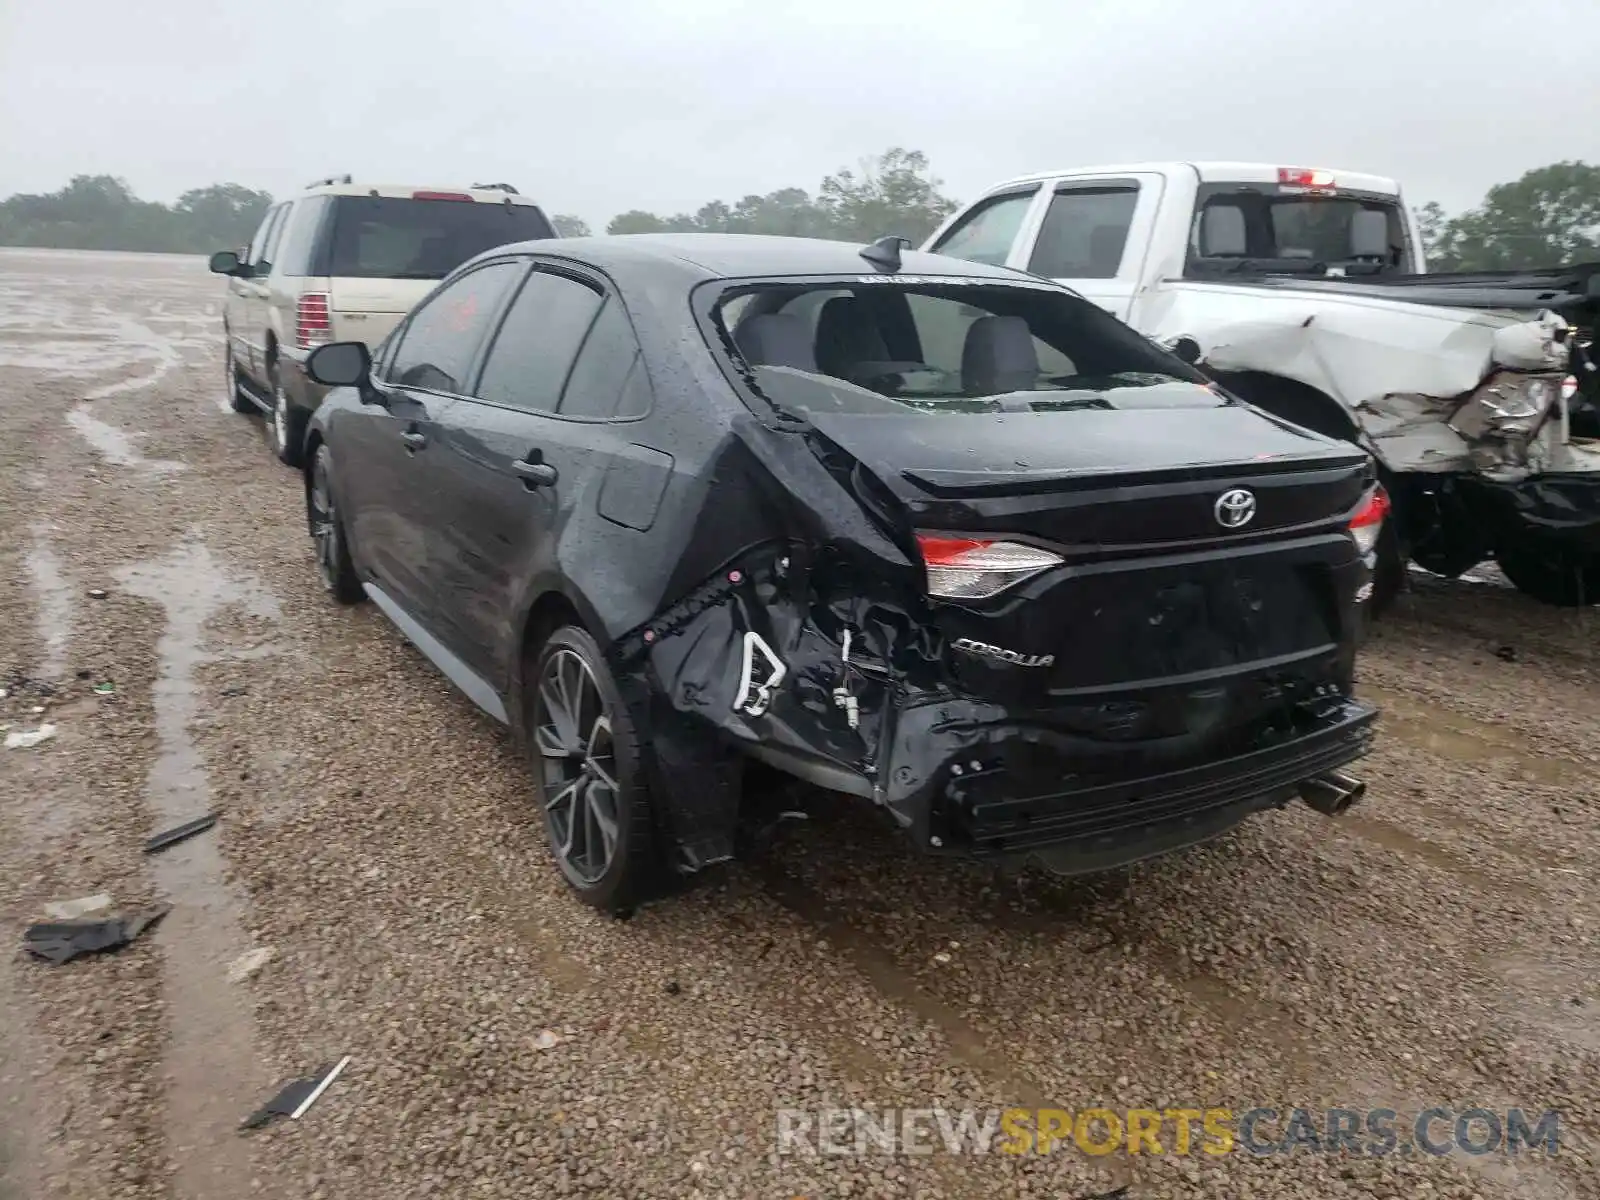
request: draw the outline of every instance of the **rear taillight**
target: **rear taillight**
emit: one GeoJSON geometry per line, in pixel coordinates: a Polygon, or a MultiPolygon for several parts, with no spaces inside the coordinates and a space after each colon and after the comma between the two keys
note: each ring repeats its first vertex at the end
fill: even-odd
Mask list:
{"type": "Polygon", "coordinates": [[[936,533],[918,533],[917,540],[927,571],[929,595],[956,600],[979,600],[991,597],[1017,583],[1063,562],[1061,556],[1033,546],[1001,540],[983,540],[936,533]]]}
{"type": "Polygon", "coordinates": [[[1373,551],[1380,536],[1383,524],[1390,511],[1391,505],[1386,490],[1379,484],[1368,494],[1363,504],[1349,523],[1349,532],[1361,554],[1366,555],[1373,551]]]}
{"type": "Polygon", "coordinates": [[[299,296],[296,312],[295,342],[299,348],[307,349],[330,341],[332,336],[329,295],[325,293],[306,293],[299,296]]]}

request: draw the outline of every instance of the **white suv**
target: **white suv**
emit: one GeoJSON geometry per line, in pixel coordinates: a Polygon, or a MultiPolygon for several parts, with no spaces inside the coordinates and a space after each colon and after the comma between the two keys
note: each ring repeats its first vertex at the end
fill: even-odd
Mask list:
{"type": "Polygon", "coordinates": [[[305,374],[304,359],[311,349],[330,341],[362,341],[373,347],[454,267],[493,246],[556,236],[542,209],[507,184],[483,184],[464,189],[355,184],[348,175],[320,182],[270,208],[247,249],[214,253],[209,269],[230,278],[224,312],[226,385],[234,411],[268,413],[278,458],[298,467],[305,424],[324,391],[305,374]]]}

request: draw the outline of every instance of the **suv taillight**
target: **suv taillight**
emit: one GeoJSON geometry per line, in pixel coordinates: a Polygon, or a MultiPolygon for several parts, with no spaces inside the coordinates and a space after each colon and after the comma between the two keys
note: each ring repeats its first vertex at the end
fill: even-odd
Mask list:
{"type": "Polygon", "coordinates": [[[938,533],[918,532],[917,539],[926,568],[929,594],[935,597],[956,600],[979,600],[991,597],[1017,583],[1063,562],[1061,556],[1033,546],[1001,540],[983,540],[938,533]]]}
{"type": "Polygon", "coordinates": [[[302,349],[307,349],[330,341],[332,336],[329,295],[325,293],[305,293],[300,296],[297,304],[296,315],[295,344],[302,349]]]}
{"type": "Polygon", "coordinates": [[[1390,513],[1391,505],[1386,490],[1379,484],[1368,495],[1349,523],[1349,532],[1361,554],[1366,556],[1374,550],[1381,532],[1383,523],[1390,513]]]}

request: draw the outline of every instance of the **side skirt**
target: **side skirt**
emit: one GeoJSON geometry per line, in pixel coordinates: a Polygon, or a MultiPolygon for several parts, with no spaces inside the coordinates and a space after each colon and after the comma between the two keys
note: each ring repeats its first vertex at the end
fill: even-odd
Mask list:
{"type": "Polygon", "coordinates": [[[492,685],[429,633],[392,598],[373,582],[366,582],[362,585],[370,598],[412,644],[416,646],[453,684],[480,708],[502,724],[510,725],[507,709],[492,685]]]}

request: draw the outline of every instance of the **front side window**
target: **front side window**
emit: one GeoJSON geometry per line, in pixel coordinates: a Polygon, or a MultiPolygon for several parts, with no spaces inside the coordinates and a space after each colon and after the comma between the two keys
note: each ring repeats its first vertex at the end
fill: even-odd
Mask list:
{"type": "Polygon", "coordinates": [[[1116,277],[1129,234],[1139,189],[1135,186],[1067,187],[1053,194],[1028,267],[1033,273],[1056,279],[1103,279],[1116,277]]]}
{"type": "Polygon", "coordinates": [[[277,205],[269,209],[255,233],[246,252],[246,261],[253,266],[264,261],[265,249],[268,240],[281,214],[283,206],[277,205]]]}
{"type": "Polygon", "coordinates": [[[711,342],[733,370],[778,409],[791,413],[844,412],[908,415],[1144,407],[1213,407],[1229,402],[1207,386],[1205,377],[1089,302],[1062,289],[982,280],[950,281],[921,277],[903,282],[867,281],[769,282],[727,286],[711,311],[711,342]],[[721,310],[742,299],[738,327],[728,330],[721,310]]]}
{"type": "Polygon", "coordinates": [[[1024,192],[1011,193],[989,198],[978,205],[947,232],[934,248],[934,252],[989,265],[1004,266],[1035,193],[1035,189],[1024,192]]]}
{"type": "Polygon", "coordinates": [[[460,277],[433,294],[405,325],[388,370],[387,379],[395,385],[451,394],[460,394],[466,374],[503,297],[525,264],[509,261],[489,264],[460,277]]]}
{"type": "Polygon", "coordinates": [[[552,413],[558,409],[568,374],[603,300],[597,289],[566,276],[538,270],[529,276],[510,307],[491,346],[475,390],[476,397],[488,402],[532,412],[552,413]]]}

